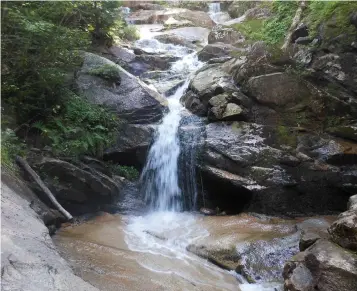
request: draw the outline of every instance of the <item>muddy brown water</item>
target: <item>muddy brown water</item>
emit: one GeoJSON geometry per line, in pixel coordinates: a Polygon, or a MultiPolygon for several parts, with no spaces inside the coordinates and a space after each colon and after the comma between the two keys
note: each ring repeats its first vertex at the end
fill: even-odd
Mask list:
{"type": "Polygon", "coordinates": [[[267,284],[249,284],[244,281],[232,271],[226,271],[187,251],[185,247],[189,244],[203,245],[214,249],[227,249],[245,242],[267,240],[288,235],[296,232],[297,224],[316,229],[325,228],[335,217],[323,217],[312,219],[302,218],[295,220],[291,220],[259,218],[246,214],[234,216],[208,217],[186,213],[157,213],[152,215],[135,217],[119,215],[102,214],[91,220],[83,223],[62,228],[53,238],[56,245],[61,254],[70,264],[77,275],[101,290],[233,290],[251,291],[260,290],[272,290],[281,288],[281,282],[271,282],[267,284]]]}

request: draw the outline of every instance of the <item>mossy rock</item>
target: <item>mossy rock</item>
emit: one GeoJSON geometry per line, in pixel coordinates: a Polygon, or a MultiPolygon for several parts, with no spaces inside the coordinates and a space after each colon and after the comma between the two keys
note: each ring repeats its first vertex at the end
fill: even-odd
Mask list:
{"type": "Polygon", "coordinates": [[[96,76],[117,84],[120,84],[121,80],[120,74],[120,70],[114,65],[106,64],[99,67],[91,69],[88,73],[91,75],[96,76]]]}
{"type": "Polygon", "coordinates": [[[336,136],[339,137],[351,140],[357,142],[357,126],[338,126],[336,127],[328,128],[326,131],[331,134],[336,136]]]}

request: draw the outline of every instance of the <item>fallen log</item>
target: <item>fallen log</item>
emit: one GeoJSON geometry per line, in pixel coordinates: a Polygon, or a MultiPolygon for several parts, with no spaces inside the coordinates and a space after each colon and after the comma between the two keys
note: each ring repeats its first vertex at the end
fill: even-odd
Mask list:
{"type": "Polygon", "coordinates": [[[61,213],[70,221],[74,220],[73,219],[72,215],[67,211],[64,209],[41,179],[38,175],[30,166],[25,160],[18,156],[16,156],[16,163],[25,171],[29,174],[47,196],[60,213],[61,213]]]}

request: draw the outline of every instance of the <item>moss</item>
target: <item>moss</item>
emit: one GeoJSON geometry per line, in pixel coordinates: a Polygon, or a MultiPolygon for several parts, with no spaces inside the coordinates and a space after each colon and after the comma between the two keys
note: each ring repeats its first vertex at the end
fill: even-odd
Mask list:
{"type": "Polygon", "coordinates": [[[281,125],[280,124],[277,128],[276,132],[277,134],[277,141],[281,144],[289,145],[290,146],[295,147],[297,143],[297,136],[296,132],[295,132],[288,127],[281,125]]]}
{"type": "Polygon", "coordinates": [[[261,37],[261,32],[264,24],[264,20],[260,19],[251,19],[253,20],[244,21],[243,23],[233,24],[231,27],[237,31],[241,32],[247,39],[254,40],[260,40],[262,36],[261,37]]]}
{"type": "Polygon", "coordinates": [[[121,33],[121,37],[124,39],[131,41],[134,41],[139,39],[140,38],[140,34],[139,31],[136,26],[132,25],[127,25],[129,26],[124,27],[121,33]]]}
{"type": "Polygon", "coordinates": [[[264,3],[260,5],[263,7],[267,7],[271,9],[274,14],[273,16],[269,18],[264,20],[258,19],[254,19],[248,20],[242,23],[231,25],[235,30],[239,31],[245,35],[247,39],[254,40],[260,40],[264,41],[269,44],[274,45],[281,46],[284,40],[286,34],[292,22],[292,20],[298,7],[298,3],[295,1],[288,2],[286,1],[275,1],[271,3],[264,3]]]}
{"type": "Polygon", "coordinates": [[[356,127],[346,126],[336,126],[338,127],[327,128],[326,131],[333,135],[351,140],[356,141],[357,141],[357,129],[356,127]]]}
{"type": "Polygon", "coordinates": [[[236,132],[240,132],[242,129],[242,124],[239,122],[236,121],[231,124],[232,130],[236,132]]]}
{"type": "Polygon", "coordinates": [[[120,71],[117,66],[113,65],[106,64],[97,68],[91,69],[88,73],[91,75],[97,76],[109,81],[113,82],[117,82],[120,81],[120,71]]]}
{"type": "Polygon", "coordinates": [[[115,164],[110,164],[109,167],[112,172],[117,175],[122,176],[131,181],[134,181],[138,179],[139,177],[139,173],[137,169],[131,166],[127,166],[115,164]]]}
{"type": "MultiPolygon", "coordinates": [[[[351,37],[355,36],[355,28],[350,22],[350,16],[352,12],[357,10],[357,2],[347,1],[311,1],[308,6],[306,14],[306,19],[309,24],[310,34],[314,36],[318,34],[319,27],[323,24],[324,25],[323,30],[324,38],[328,38],[330,39],[342,34],[352,35],[351,37]]],[[[345,39],[345,41],[350,41],[349,39],[345,39]]]]}

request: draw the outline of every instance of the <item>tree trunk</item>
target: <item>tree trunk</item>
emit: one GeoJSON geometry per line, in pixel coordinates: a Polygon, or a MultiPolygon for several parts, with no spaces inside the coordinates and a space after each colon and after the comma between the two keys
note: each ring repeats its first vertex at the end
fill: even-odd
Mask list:
{"type": "Polygon", "coordinates": [[[47,196],[53,204],[59,211],[61,213],[70,221],[74,219],[73,218],[71,214],[64,209],[51,192],[41,179],[25,160],[18,156],[17,155],[16,160],[17,164],[27,172],[39,186],[42,190],[47,196]]]}
{"type": "Polygon", "coordinates": [[[294,31],[298,25],[301,20],[302,14],[303,11],[306,6],[306,5],[305,1],[300,1],[299,4],[299,6],[292,21],[292,23],[285,38],[283,46],[282,45],[281,50],[285,51],[288,47],[291,41],[291,38],[294,31]]]}

